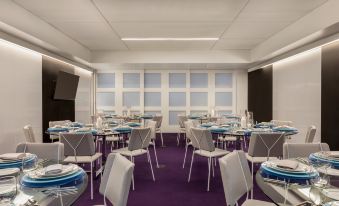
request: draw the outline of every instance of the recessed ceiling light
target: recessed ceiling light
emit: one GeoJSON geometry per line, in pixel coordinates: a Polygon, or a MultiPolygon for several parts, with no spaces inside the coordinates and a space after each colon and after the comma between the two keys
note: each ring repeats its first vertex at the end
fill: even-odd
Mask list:
{"type": "Polygon", "coordinates": [[[218,38],[121,38],[121,40],[126,41],[216,41],[220,39],[218,38]]]}

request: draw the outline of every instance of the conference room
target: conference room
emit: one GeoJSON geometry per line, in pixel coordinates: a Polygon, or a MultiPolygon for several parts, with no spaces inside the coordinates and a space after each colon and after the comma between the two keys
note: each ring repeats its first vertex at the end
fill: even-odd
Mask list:
{"type": "Polygon", "coordinates": [[[69,206],[73,205],[156,206],[236,206],[256,206],[285,205],[292,206],[339,206],[339,91],[338,87],[339,73],[339,0],[138,0],[1,0],[0,8],[0,206],[69,206]]]}

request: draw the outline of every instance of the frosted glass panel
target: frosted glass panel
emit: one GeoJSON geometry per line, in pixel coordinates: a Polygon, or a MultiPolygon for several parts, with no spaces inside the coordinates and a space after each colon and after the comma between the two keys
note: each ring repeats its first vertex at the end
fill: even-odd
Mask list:
{"type": "Polygon", "coordinates": [[[170,73],[169,76],[169,88],[186,88],[186,74],[184,73],[170,73]]]}
{"type": "Polygon", "coordinates": [[[169,106],[186,106],[186,93],[184,92],[170,92],[169,95],[169,106]]]}
{"type": "Polygon", "coordinates": [[[178,115],[183,114],[185,114],[185,111],[169,111],[169,125],[178,125],[178,115]]]}
{"type": "Polygon", "coordinates": [[[153,116],[162,114],[161,113],[161,111],[145,111],[144,113],[147,115],[152,115],[153,116]]]}
{"type": "Polygon", "coordinates": [[[98,107],[109,106],[115,106],[115,93],[113,92],[99,92],[101,93],[97,93],[97,105],[98,107]]]}
{"type": "Polygon", "coordinates": [[[140,96],[139,92],[123,92],[123,106],[131,107],[132,106],[140,106],[140,96]]]}
{"type": "Polygon", "coordinates": [[[193,88],[208,88],[208,73],[191,73],[190,76],[190,87],[193,88]]]}
{"type": "Polygon", "coordinates": [[[159,106],[160,108],[161,104],[161,93],[159,92],[145,92],[144,95],[144,106],[159,106]]]}
{"type": "Polygon", "coordinates": [[[216,92],[215,95],[215,105],[218,106],[232,106],[232,92],[216,92]]]}
{"type": "Polygon", "coordinates": [[[140,74],[138,73],[124,73],[123,76],[123,88],[140,88],[140,74]]]}
{"type": "Polygon", "coordinates": [[[222,116],[228,114],[232,114],[232,111],[230,110],[225,110],[223,111],[216,111],[216,115],[218,116],[222,116]]]}
{"type": "Polygon", "coordinates": [[[192,110],[194,111],[190,111],[190,115],[203,115],[208,114],[208,111],[202,111],[192,110]]]}
{"type": "Polygon", "coordinates": [[[159,73],[145,73],[144,76],[144,87],[147,88],[161,88],[161,74],[159,73]]]}
{"type": "Polygon", "coordinates": [[[215,87],[218,88],[232,88],[232,74],[230,73],[216,73],[215,76],[215,87]]]}
{"type": "Polygon", "coordinates": [[[97,76],[97,84],[98,88],[115,88],[115,74],[113,73],[98,73],[97,76]]]}
{"type": "Polygon", "coordinates": [[[191,92],[190,95],[190,105],[193,106],[208,106],[208,93],[206,92],[191,92]]]}

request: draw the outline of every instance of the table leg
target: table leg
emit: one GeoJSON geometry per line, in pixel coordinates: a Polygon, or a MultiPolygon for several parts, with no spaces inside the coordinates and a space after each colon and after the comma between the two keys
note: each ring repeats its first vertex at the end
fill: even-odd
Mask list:
{"type": "Polygon", "coordinates": [[[106,160],[106,135],[103,135],[102,138],[102,161],[105,162],[106,160]]]}

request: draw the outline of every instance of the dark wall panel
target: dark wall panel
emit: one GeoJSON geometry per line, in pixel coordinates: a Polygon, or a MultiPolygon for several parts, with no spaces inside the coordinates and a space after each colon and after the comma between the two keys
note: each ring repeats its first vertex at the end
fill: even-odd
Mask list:
{"type": "Polygon", "coordinates": [[[42,103],[43,107],[42,109],[43,115],[42,119],[43,125],[43,142],[50,142],[49,136],[45,134],[45,132],[49,125],[49,121],[66,120],[70,120],[74,121],[75,117],[75,102],[68,100],[55,100],[53,99],[58,72],[62,71],[74,74],[74,69],[73,67],[53,59],[47,57],[43,57],[42,62],[42,103]]]}
{"type": "Polygon", "coordinates": [[[339,122],[339,42],[327,45],[322,48],[322,60],[321,83],[321,135],[322,141],[328,143],[330,146],[331,150],[339,150],[339,128],[338,130],[339,122]]]}
{"type": "Polygon", "coordinates": [[[248,110],[253,112],[255,121],[259,122],[272,120],[272,107],[273,75],[273,70],[272,66],[257,70],[248,73],[248,110]]]}

